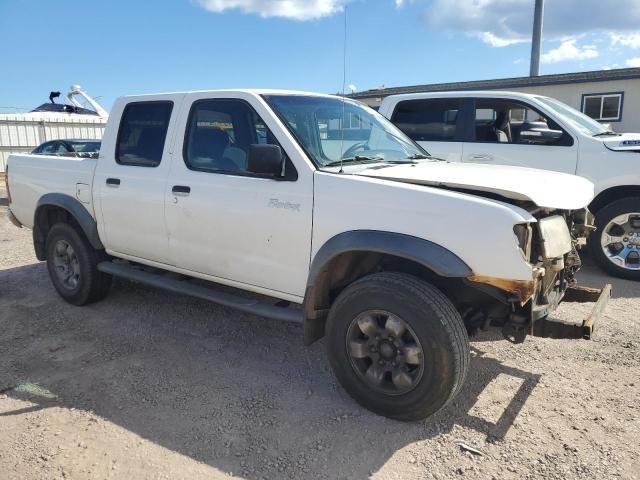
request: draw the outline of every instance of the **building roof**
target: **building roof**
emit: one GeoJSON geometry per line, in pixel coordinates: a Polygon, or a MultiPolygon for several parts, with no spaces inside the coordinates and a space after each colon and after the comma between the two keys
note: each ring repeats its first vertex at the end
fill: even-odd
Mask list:
{"type": "Polygon", "coordinates": [[[574,83],[580,83],[634,79],[640,79],[640,68],[625,68],[619,69],[603,70],[538,76],[534,77],[520,77],[500,79],[459,82],[455,82],[399,87],[373,89],[355,93],[348,95],[349,97],[363,99],[363,98],[382,97],[396,94],[458,90],[485,90],[519,88],[574,83]]]}

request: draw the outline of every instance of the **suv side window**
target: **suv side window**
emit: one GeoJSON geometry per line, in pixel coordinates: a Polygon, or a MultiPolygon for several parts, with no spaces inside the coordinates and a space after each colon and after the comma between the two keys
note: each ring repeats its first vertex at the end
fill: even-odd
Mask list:
{"type": "Polygon", "coordinates": [[[528,145],[533,143],[519,135],[521,131],[533,128],[539,128],[563,131],[562,137],[547,143],[534,143],[538,145],[569,146],[573,145],[573,138],[554,121],[532,107],[523,103],[506,99],[498,99],[476,98],[475,103],[474,126],[475,142],[482,143],[496,143],[528,145]]]}
{"type": "Polygon", "coordinates": [[[161,162],[170,119],[173,106],[173,102],[167,101],[151,101],[149,102],[136,102],[128,104],[123,112],[119,129],[116,151],[116,160],[119,164],[143,167],[157,167],[161,162]]]}
{"type": "MultiPolygon", "coordinates": [[[[195,101],[192,105],[185,135],[183,155],[186,166],[191,170],[242,175],[254,175],[246,169],[250,145],[263,144],[280,145],[256,111],[246,101],[233,99],[207,99],[195,101]]],[[[298,177],[292,164],[287,157],[285,169],[285,179],[292,179],[291,175],[298,177]]]]}
{"type": "Polygon", "coordinates": [[[456,99],[425,99],[402,101],[395,108],[391,120],[397,126],[414,141],[460,141],[461,129],[459,125],[462,115],[458,115],[460,111],[460,101],[456,99]]]}

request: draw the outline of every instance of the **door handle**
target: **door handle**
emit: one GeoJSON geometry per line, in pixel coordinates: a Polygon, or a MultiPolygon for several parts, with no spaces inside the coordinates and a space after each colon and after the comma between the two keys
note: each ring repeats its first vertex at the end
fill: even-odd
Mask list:
{"type": "Polygon", "coordinates": [[[471,160],[478,161],[493,161],[494,159],[493,155],[487,154],[472,154],[470,157],[471,160]]]}
{"type": "Polygon", "coordinates": [[[119,186],[121,182],[120,179],[116,178],[107,178],[106,181],[106,185],[114,188],[119,186]]]}
{"type": "Polygon", "coordinates": [[[172,193],[177,196],[187,196],[191,193],[191,188],[188,186],[183,186],[177,185],[172,187],[172,193]]]}

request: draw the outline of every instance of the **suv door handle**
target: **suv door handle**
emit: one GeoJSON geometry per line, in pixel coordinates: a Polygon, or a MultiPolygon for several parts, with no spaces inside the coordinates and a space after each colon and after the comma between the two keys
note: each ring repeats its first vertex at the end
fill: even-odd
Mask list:
{"type": "Polygon", "coordinates": [[[478,161],[493,161],[494,159],[493,155],[487,154],[472,154],[470,157],[471,160],[478,161]]]}
{"type": "Polygon", "coordinates": [[[121,182],[120,179],[116,178],[107,178],[106,181],[106,185],[111,187],[116,188],[120,185],[121,182]]]}
{"type": "Polygon", "coordinates": [[[172,193],[177,196],[187,196],[190,194],[191,188],[188,186],[183,186],[177,185],[172,187],[172,193]]]}

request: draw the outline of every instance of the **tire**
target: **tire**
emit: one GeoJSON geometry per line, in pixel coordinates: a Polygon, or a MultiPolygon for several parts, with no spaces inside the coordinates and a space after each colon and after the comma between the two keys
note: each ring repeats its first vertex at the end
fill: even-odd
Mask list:
{"type": "Polygon", "coordinates": [[[358,280],[342,291],[330,309],[326,327],[326,344],[329,361],[340,384],[362,406],[380,415],[399,420],[408,421],[423,419],[437,412],[453,399],[464,383],[470,359],[468,334],[460,315],[446,296],[433,286],[415,277],[406,274],[386,272],[371,275],[358,280]],[[418,349],[422,351],[421,361],[416,361],[418,349]],[[397,335],[402,329],[398,325],[405,324],[405,333],[397,335]],[[373,328],[384,329],[374,336],[373,328]],[[396,356],[389,355],[396,346],[396,356]]]}
{"type": "Polygon", "coordinates": [[[110,275],[98,271],[97,265],[108,258],[104,251],[94,249],[89,243],[85,236],[70,224],[60,223],[53,226],[48,233],[46,242],[47,268],[52,282],[59,295],[70,304],[81,306],[101,300],[108,294],[112,279],[110,275]]]}
{"type": "Polygon", "coordinates": [[[625,247],[621,255],[626,258],[618,261],[625,261],[625,266],[619,265],[609,258],[602,244],[604,234],[617,234],[623,232],[617,231],[611,222],[622,215],[632,213],[638,213],[640,218],[640,197],[629,197],[612,202],[596,213],[595,218],[596,231],[589,236],[588,245],[591,256],[602,269],[613,276],[634,280],[640,280],[640,220],[629,222],[627,234],[621,236],[624,243],[618,243],[613,247],[613,251],[608,249],[609,255],[615,254],[615,252],[621,245],[625,247]],[[637,224],[637,228],[631,228],[637,224]]]}

